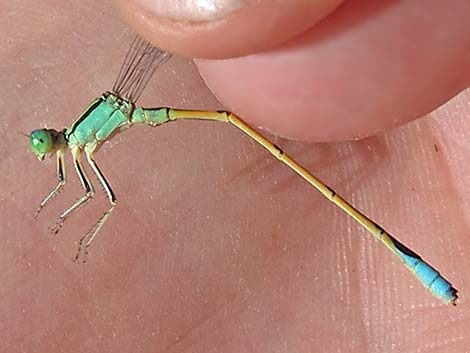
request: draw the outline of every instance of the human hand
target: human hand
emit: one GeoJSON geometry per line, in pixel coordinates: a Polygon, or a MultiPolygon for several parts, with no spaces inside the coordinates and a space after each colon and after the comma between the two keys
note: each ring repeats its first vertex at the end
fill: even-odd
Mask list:
{"type": "MultiPolygon", "coordinates": [[[[111,86],[130,39],[105,2],[84,1],[64,6],[64,1],[11,1],[0,9],[0,31],[6,40],[0,45],[0,103],[5,112],[0,128],[5,141],[0,167],[2,173],[0,215],[4,243],[0,263],[3,270],[0,311],[0,340],[3,352],[105,352],[192,352],[341,351],[346,352],[385,351],[415,352],[419,350],[462,352],[470,345],[467,329],[470,266],[465,256],[470,243],[465,211],[468,207],[467,152],[469,107],[466,93],[424,119],[391,132],[355,142],[311,145],[280,140],[275,141],[348,199],[440,269],[460,289],[461,297],[457,308],[441,305],[381,246],[291,172],[230,126],[195,122],[177,123],[155,128],[136,127],[116,137],[95,155],[117,194],[119,205],[93,246],[87,265],[80,266],[68,260],[75,255],[76,242],[107,206],[98,186],[96,199],[67,222],[57,237],[49,235],[46,227],[82,192],[71,167],[65,190],[35,223],[32,217],[39,201],[55,183],[53,159],[40,164],[27,149],[27,140],[14,132],[46,126],[60,128],[70,123],[94,97],[111,86]]],[[[142,99],[144,105],[166,104],[184,108],[221,108],[204,88],[190,63],[176,59],[161,68],[142,99]]],[[[246,91],[257,97],[258,90],[251,88],[246,91]]]]}
{"type": "Polygon", "coordinates": [[[311,1],[247,1],[248,5],[215,21],[197,22],[172,21],[179,14],[168,11],[169,3],[186,3],[181,1],[117,0],[124,18],[138,33],[159,46],[191,57],[224,58],[256,53],[251,56],[223,61],[198,61],[199,68],[207,84],[226,106],[256,126],[261,126],[282,136],[309,141],[330,141],[366,137],[398,126],[423,116],[444,103],[468,86],[470,81],[470,6],[468,1],[344,1],[335,0],[311,1]],[[142,6],[141,3],[166,4],[162,6],[142,6]]]}

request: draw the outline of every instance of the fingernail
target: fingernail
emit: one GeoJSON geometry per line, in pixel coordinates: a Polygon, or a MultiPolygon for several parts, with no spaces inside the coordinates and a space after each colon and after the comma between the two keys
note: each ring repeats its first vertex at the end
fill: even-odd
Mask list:
{"type": "Polygon", "coordinates": [[[211,21],[220,19],[241,8],[247,0],[135,0],[145,8],[160,17],[181,21],[211,21]]]}

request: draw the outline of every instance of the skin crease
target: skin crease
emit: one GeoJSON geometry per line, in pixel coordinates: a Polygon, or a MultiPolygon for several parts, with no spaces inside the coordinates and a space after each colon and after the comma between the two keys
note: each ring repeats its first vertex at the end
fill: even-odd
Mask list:
{"type": "MultiPolygon", "coordinates": [[[[0,340],[3,352],[286,352],[464,352],[469,346],[470,309],[466,295],[470,292],[469,227],[469,179],[470,95],[466,92],[426,118],[390,132],[355,142],[308,144],[275,138],[276,142],[337,191],[440,269],[458,288],[462,296],[457,308],[439,304],[386,250],[319,195],[235,129],[218,123],[180,122],[156,128],[137,127],[118,135],[95,155],[117,194],[119,205],[94,244],[86,266],[71,263],[79,239],[108,205],[94,179],[98,196],[90,204],[73,216],[55,238],[47,230],[60,212],[82,194],[68,156],[69,184],[36,223],[32,217],[39,201],[55,184],[55,159],[39,163],[27,149],[27,140],[19,133],[46,126],[60,129],[70,123],[94,97],[111,86],[132,35],[118,19],[109,2],[12,0],[0,8],[0,64],[3,152],[0,162],[0,224],[2,230],[0,308],[0,340]]],[[[169,105],[185,108],[221,109],[188,61],[175,58],[158,71],[140,102],[148,106],[169,105]]]]}

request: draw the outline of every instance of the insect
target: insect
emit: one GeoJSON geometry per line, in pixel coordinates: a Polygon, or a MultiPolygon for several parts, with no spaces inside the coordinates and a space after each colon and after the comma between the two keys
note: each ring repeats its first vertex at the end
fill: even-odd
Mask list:
{"type": "Polygon", "coordinates": [[[76,261],[82,254],[84,261],[92,243],[116,207],[117,199],[108,181],[95,160],[94,153],[100,145],[109,140],[116,134],[136,124],[147,124],[153,127],[178,120],[191,119],[225,122],[232,124],[258,143],[280,161],[286,165],[333,203],[366,229],[369,233],[379,240],[395,255],[402,261],[405,265],[432,294],[446,303],[456,304],[457,290],[436,270],[424,261],[421,257],[394,238],[380,226],[349,204],[332,189],[317,178],[281,149],[234,114],[229,112],[179,110],[166,107],[156,108],[142,108],[135,105],[155,71],[169,59],[171,55],[136,37],[131,44],[112,90],[95,99],[90,105],[72,124],[60,131],[49,129],[34,130],[29,136],[29,146],[40,161],[47,156],[56,154],[58,184],[41,202],[34,218],[56,197],[66,183],[65,153],[68,148],[71,152],[74,167],[84,191],[84,195],[62,213],[51,230],[56,233],[60,230],[67,218],[87,203],[94,195],[94,188],[82,166],[81,159],[83,152],[87,161],[103,188],[109,202],[109,208],[96,222],[89,232],[80,239],[76,261]]]}

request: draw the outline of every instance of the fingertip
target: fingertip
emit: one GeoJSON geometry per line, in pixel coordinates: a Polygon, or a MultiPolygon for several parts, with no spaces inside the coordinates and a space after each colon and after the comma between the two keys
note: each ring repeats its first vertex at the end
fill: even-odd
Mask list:
{"type": "Polygon", "coordinates": [[[344,0],[298,1],[282,1],[260,0],[256,1],[244,0],[214,0],[202,2],[198,1],[130,0],[116,0],[120,12],[125,21],[138,33],[152,43],[171,52],[190,57],[211,58],[224,58],[241,56],[265,50],[280,44],[300,34],[332,12],[344,0]],[[208,6],[205,11],[202,3],[214,5],[210,12],[208,6]]]}
{"type": "Polygon", "coordinates": [[[467,33],[470,27],[466,13],[469,8],[467,4],[459,3],[460,7],[450,9],[444,4],[436,0],[429,3],[426,16],[422,16],[419,6],[396,2],[379,3],[371,0],[358,2],[347,2],[333,14],[295,39],[272,50],[246,57],[227,60],[199,60],[197,64],[207,84],[223,104],[256,127],[261,127],[285,137],[307,141],[325,142],[361,138],[389,130],[423,116],[432,111],[466,88],[470,82],[468,50],[470,43],[467,33]]]}

